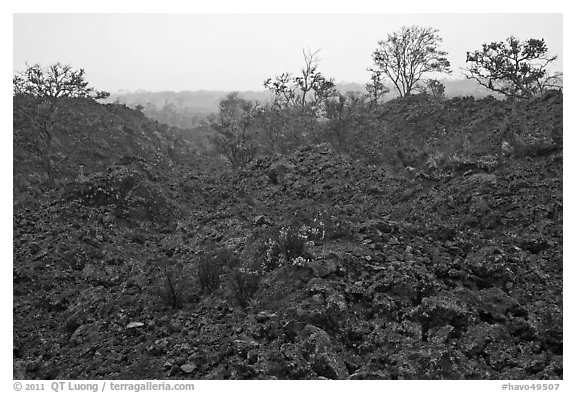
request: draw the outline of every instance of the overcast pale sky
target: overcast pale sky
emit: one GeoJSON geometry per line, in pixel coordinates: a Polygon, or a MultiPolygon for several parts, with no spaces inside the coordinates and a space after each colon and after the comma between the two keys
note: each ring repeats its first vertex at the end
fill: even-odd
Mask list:
{"type": "Polygon", "coordinates": [[[302,48],[320,49],[320,72],[340,82],[366,82],[368,78],[367,68],[371,65],[371,54],[377,46],[377,42],[404,25],[417,25],[435,27],[443,38],[442,48],[448,52],[455,78],[462,78],[460,68],[465,66],[466,52],[479,49],[483,43],[503,40],[512,35],[521,39],[544,38],[551,53],[559,55],[553,71],[562,71],[562,14],[14,14],[13,57],[13,70],[22,70],[26,62],[48,64],[59,61],[86,70],[87,78],[95,88],[111,91],[144,89],[152,91],[167,90],[263,90],[263,80],[286,71],[296,72],[302,66],[302,48]]]}

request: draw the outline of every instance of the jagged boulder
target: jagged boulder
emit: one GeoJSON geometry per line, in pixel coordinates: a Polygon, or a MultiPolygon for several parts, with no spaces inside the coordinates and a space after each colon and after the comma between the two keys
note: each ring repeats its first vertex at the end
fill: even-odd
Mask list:
{"type": "Polygon", "coordinates": [[[332,345],[330,337],[327,332],[313,325],[307,325],[304,329],[305,339],[302,345],[304,352],[307,356],[313,370],[320,376],[331,379],[347,379],[349,375],[344,362],[336,352],[332,345]]]}

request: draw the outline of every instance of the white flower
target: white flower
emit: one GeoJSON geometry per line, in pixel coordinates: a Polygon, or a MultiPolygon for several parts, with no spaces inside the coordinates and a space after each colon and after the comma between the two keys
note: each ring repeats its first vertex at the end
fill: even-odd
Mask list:
{"type": "Polygon", "coordinates": [[[292,265],[295,266],[304,266],[304,264],[308,261],[305,259],[301,256],[299,256],[292,261],[292,265]]]}

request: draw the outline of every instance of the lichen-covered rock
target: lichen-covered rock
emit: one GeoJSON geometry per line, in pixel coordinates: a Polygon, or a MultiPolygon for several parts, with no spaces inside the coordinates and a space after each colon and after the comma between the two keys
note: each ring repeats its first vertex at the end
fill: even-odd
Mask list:
{"type": "Polygon", "coordinates": [[[459,347],[466,353],[472,356],[476,356],[485,354],[485,350],[490,343],[511,343],[511,337],[508,332],[508,331],[504,325],[491,325],[485,322],[482,322],[477,325],[471,326],[463,335],[458,342],[459,347]]]}
{"type": "Polygon", "coordinates": [[[395,365],[392,370],[392,375],[397,378],[405,380],[422,379],[446,379],[450,380],[463,379],[475,379],[477,372],[471,365],[464,354],[457,350],[449,348],[441,348],[423,345],[419,349],[414,349],[402,350],[395,354],[391,358],[395,365]]]}
{"type": "Polygon", "coordinates": [[[338,263],[334,260],[330,259],[325,260],[312,260],[306,263],[306,266],[312,270],[314,277],[322,278],[339,271],[339,267],[338,263]]]}
{"type": "Polygon", "coordinates": [[[304,330],[305,340],[302,344],[303,349],[308,358],[312,368],[318,375],[331,379],[344,379],[348,378],[348,372],[343,361],[333,348],[330,337],[325,331],[312,325],[307,325],[304,330]]]}
{"type": "Polygon", "coordinates": [[[449,324],[441,327],[437,326],[433,328],[428,330],[427,334],[427,338],[429,342],[437,344],[443,344],[447,342],[453,335],[454,327],[449,324]]]}
{"type": "Polygon", "coordinates": [[[269,167],[268,172],[268,177],[273,184],[283,184],[285,176],[289,173],[294,170],[294,166],[286,160],[282,159],[275,162],[269,167]]]}
{"type": "Polygon", "coordinates": [[[186,374],[190,374],[192,373],[197,369],[197,365],[193,363],[188,363],[180,366],[181,371],[186,374]]]}
{"type": "Polygon", "coordinates": [[[424,326],[426,330],[436,326],[442,326],[449,324],[459,331],[463,331],[470,325],[475,323],[478,319],[478,313],[473,309],[469,305],[456,291],[444,291],[435,296],[424,298],[420,304],[410,312],[410,318],[419,322],[424,326]]]}
{"type": "Polygon", "coordinates": [[[513,273],[507,263],[506,253],[500,248],[492,246],[484,247],[470,255],[463,261],[463,268],[472,273],[478,286],[483,287],[498,287],[503,288],[507,282],[512,281],[513,277],[513,273]]]}

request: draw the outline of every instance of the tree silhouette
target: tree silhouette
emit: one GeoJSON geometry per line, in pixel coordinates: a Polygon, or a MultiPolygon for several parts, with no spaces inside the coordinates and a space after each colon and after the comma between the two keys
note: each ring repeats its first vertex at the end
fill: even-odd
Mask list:
{"type": "Polygon", "coordinates": [[[75,70],[69,65],[63,65],[59,62],[45,67],[38,64],[27,65],[24,71],[16,72],[13,77],[13,92],[15,100],[18,99],[18,104],[14,108],[19,111],[19,116],[25,116],[39,128],[43,142],[41,148],[44,166],[50,182],[54,180],[56,168],[65,161],[80,143],[84,143],[86,138],[78,139],[70,152],[54,163],[52,153],[52,144],[54,133],[54,129],[58,124],[62,125],[66,122],[68,117],[63,111],[64,106],[59,104],[63,100],[80,98],[103,99],[109,96],[108,92],[94,90],[85,79],[85,73],[83,69],[75,70]]]}
{"type": "Polygon", "coordinates": [[[371,76],[370,81],[365,86],[370,103],[373,106],[379,102],[380,102],[384,95],[390,92],[390,88],[384,85],[382,75],[383,71],[379,70],[369,69],[371,76]]]}
{"type": "Polygon", "coordinates": [[[15,74],[13,78],[13,84],[14,94],[30,94],[37,97],[48,98],[73,97],[71,98],[84,97],[98,99],[107,98],[110,94],[104,91],[98,91],[91,87],[85,79],[85,69],[74,70],[70,65],[62,65],[61,62],[44,67],[38,64],[27,65],[25,70],[15,74]]]}
{"type": "Polygon", "coordinates": [[[258,107],[255,103],[240,97],[238,92],[232,92],[224,99],[220,101],[218,114],[212,115],[209,117],[206,124],[216,132],[215,136],[212,140],[217,152],[227,158],[234,168],[243,166],[252,160],[256,153],[256,144],[254,131],[252,128],[254,117],[258,107]]]}
{"type": "Polygon", "coordinates": [[[441,37],[437,34],[438,30],[428,27],[413,26],[409,27],[402,27],[400,31],[389,34],[386,40],[379,41],[378,46],[372,55],[375,66],[372,72],[381,72],[389,78],[401,97],[411,94],[425,74],[432,72],[439,72],[450,73],[450,63],[446,57],[447,52],[439,50],[439,45],[442,41],[441,37]]]}
{"type": "Polygon", "coordinates": [[[479,84],[491,90],[512,98],[529,98],[548,89],[561,87],[561,73],[550,74],[546,69],[549,64],[556,60],[558,56],[547,56],[548,49],[543,39],[530,39],[523,42],[512,36],[504,42],[493,42],[489,44],[483,44],[482,50],[477,50],[473,52],[467,52],[466,62],[470,64],[465,71],[466,78],[476,80],[479,84]]]}
{"type": "Polygon", "coordinates": [[[295,76],[290,73],[284,73],[274,78],[269,78],[264,82],[264,86],[275,94],[278,101],[289,107],[300,106],[304,106],[309,103],[316,107],[322,105],[325,100],[336,95],[335,85],[333,79],[328,79],[318,71],[319,63],[318,55],[319,50],[313,52],[309,50],[303,50],[304,61],[305,63],[299,74],[295,76]]]}

